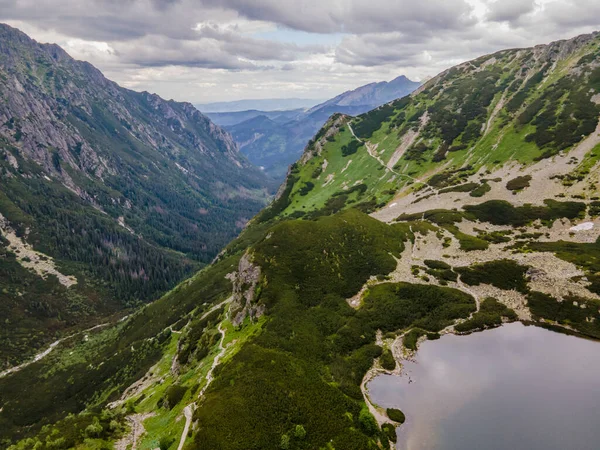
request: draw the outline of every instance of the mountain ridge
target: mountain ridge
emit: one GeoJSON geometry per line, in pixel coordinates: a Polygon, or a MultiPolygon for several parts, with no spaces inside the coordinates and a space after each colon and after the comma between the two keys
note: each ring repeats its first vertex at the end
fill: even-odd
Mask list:
{"type": "Polygon", "coordinates": [[[210,262],[221,249],[263,205],[273,184],[240,153],[230,134],[214,124],[189,103],[166,101],[154,94],[121,88],[89,63],[75,60],[55,44],[39,44],[23,33],[6,25],[0,25],[0,204],[3,261],[0,282],[7,298],[1,310],[11,322],[2,335],[4,361],[19,362],[42,344],[55,340],[58,331],[96,323],[98,318],[159,296],[193,271],[210,262]],[[45,270],[77,279],[77,283],[67,285],[46,274],[45,270]]]}
{"type": "Polygon", "coordinates": [[[314,449],[363,450],[395,447],[397,429],[412,412],[386,409],[372,402],[366,385],[376,374],[399,374],[401,360],[412,357],[423,340],[484,330],[515,320],[561,332],[600,339],[600,192],[600,101],[600,37],[596,34],[538,48],[500,51],[447,70],[413,94],[356,117],[340,114],[330,117],[291,169],[277,196],[209,266],[124,321],[110,325],[86,339],[74,339],[53,351],[48,358],[0,380],[0,429],[11,442],[22,439],[10,450],[135,442],[144,447],[174,448],[180,442],[190,449],[314,449]],[[26,382],[31,395],[20,396],[17,387],[26,382]]]}

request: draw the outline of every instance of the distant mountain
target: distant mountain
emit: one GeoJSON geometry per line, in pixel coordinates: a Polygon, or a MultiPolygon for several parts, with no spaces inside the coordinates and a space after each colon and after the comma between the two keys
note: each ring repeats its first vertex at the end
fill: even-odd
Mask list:
{"type": "Polygon", "coordinates": [[[203,113],[210,112],[237,112],[250,110],[254,109],[268,111],[282,110],[304,109],[312,107],[322,101],[321,99],[280,98],[282,99],[248,99],[225,102],[218,102],[194,105],[203,113]]]}
{"type": "Polygon", "coordinates": [[[17,30],[0,23],[0,213],[0,314],[4,324],[0,333],[0,362],[12,364],[21,360],[64,329],[90,322],[94,323],[106,315],[156,297],[212,259],[264,205],[270,185],[265,176],[240,154],[232,136],[189,104],[165,100],[154,94],[127,90],[110,81],[89,63],[76,61],[56,45],[39,44],[17,30]]]}
{"type": "Polygon", "coordinates": [[[419,87],[421,83],[412,81],[402,75],[390,81],[376,82],[365,85],[350,91],[347,91],[321,104],[315,106],[307,111],[308,115],[318,110],[332,106],[363,106],[369,108],[365,112],[376,107],[401,97],[410,93],[419,87]]]}
{"type": "Polygon", "coordinates": [[[255,111],[246,111],[242,113],[231,113],[207,114],[214,120],[220,123],[230,131],[243,152],[251,162],[264,168],[266,173],[278,180],[284,179],[288,166],[298,159],[309,140],[323,125],[332,114],[339,113],[357,115],[373,109],[383,104],[411,93],[421,84],[400,76],[389,82],[371,83],[351,91],[345,92],[325,102],[304,111],[267,112],[255,111]],[[271,119],[268,121],[257,121],[255,117],[262,116],[271,119]],[[275,121],[279,126],[272,126],[275,121]],[[283,121],[289,117],[289,121],[283,121]]]}
{"type": "Polygon", "coordinates": [[[228,112],[211,112],[205,113],[215,124],[222,126],[232,126],[261,115],[265,116],[278,123],[286,123],[304,113],[305,109],[292,109],[294,110],[278,111],[268,111],[252,110],[228,112]]]}

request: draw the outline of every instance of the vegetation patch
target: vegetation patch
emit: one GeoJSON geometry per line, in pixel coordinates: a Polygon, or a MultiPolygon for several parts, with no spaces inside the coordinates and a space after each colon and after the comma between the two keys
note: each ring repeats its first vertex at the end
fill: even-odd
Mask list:
{"type": "Polygon", "coordinates": [[[380,358],[380,363],[382,367],[386,370],[393,371],[396,367],[396,362],[394,357],[392,353],[389,349],[385,349],[382,353],[381,357],[380,358]]]}
{"type": "Polygon", "coordinates": [[[583,298],[575,296],[567,296],[561,302],[549,295],[539,292],[533,291],[528,296],[528,305],[534,317],[538,319],[542,318],[548,320],[571,327],[583,334],[596,338],[600,338],[600,300],[583,298]]]}
{"type": "Polygon", "coordinates": [[[458,192],[471,192],[480,186],[480,184],[475,182],[469,182],[471,183],[467,183],[455,186],[448,187],[440,190],[439,193],[458,192]]]}
{"type": "Polygon", "coordinates": [[[341,147],[342,156],[345,157],[349,156],[357,152],[359,148],[363,145],[363,143],[357,140],[352,140],[350,143],[341,147]]]}
{"type": "Polygon", "coordinates": [[[460,333],[467,333],[496,327],[501,325],[505,321],[514,321],[518,319],[517,315],[514,311],[498,301],[496,298],[488,297],[481,302],[479,311],[474,314],[470,319],[455,326],[455,330],[460,333]]]}
{"type": "Polygon", "coordinates": [[[396,263],[390,252],[398,257],[403,248],[401,243],[409,238],[405,225],[387,225],[354,210],[348,210],[342,213],[312,221],[288,221],[272,227],[269,238],[254,246],[255,261],[262,267],[266,282],[256,300],[267,307],[267,318],[260,334],[247,341],[233,358],[217,369],[217,377],[206,394],[205,406],[194,413],[200,425],[191,448],[218,448],[226,444],[228,448],[277,448],[284,434],[290,437],[290,448],[320,448],[331,442],[338,448],[361,450],[375,447],[379,441],[387,441],[387,437],[362,410],[360,384],[375,359],[382,356],[382,349],[374,344],[378,323],[373,309],[355,311],[347,305],[346,298],[356,294],[371,275],[386,275],[395,268],[396,263]],[[293,429],[301,424],[307,432],[301,444],[295,441],[293,429]],[[232,443],[230,430],[236,430],[236,440],[232,443]],[[230,414],[233,404],[238,414],[230,414]]]}
{"type": "Polygon", "coordinates": [[[462,281],[469,285],[478,285],[483,283],[492,285],[500,289],[509,290],[513,289],[526,294],[528,290],[526,276],[528,266],[523,266],[512,260],[505,259],[472,265],[467,267],[455,267],[454,270],[460,274],[462,281]]]}
{"type": "Polygon", "coordinates": [[[586,210],[586,205],[582,202],[575,202],[571,201],[563,202],[548,199],[544,201],[545,206],[526,205],[517,207],[506,201],[500,200],[491,200],[478,205],[466,205],[464,208],[469,217],[473,218],[482,222],[488,222],[497,225],[511,225],[517,227],[526,225],[536,220],[540,220],[549,226],[553,221],[561,218],[574,219],[583,218],[586,210]]]}
{"type": "Polygon", "coordinates": [[[401,410],[393,408],[386,408],[386,413],[389,419],[397,423],[402,424],[404,423],[406,419],[404,414],[401,410]]]}
{"type": "Polygon", "coordinates": [[[413,351],[417,351],[417,344],[420,337],[426,336],[428,340],[435,340],[440,338],[440,334],[433,332],[428,332],[419,328],[414,328],[409,331],[403,336],[403,346],[408,349],[413,351]]]}
{"type": "Polygon", "coordinates": [[[491,189],[490,185],[486,182],[484,182],[470,192],[470,196],[473,197],[483,197],[486,193],[490,191],[491,189]]]}
{"type": "Polygon", "coordinates": [[[450,265],[443,261],[437,260],[432,260],[427,259],[423,261],[425,262],[424,263],[428,268],[432,269],[436,269],[443,270],[451,269],[450,265]]]}
{"type": "Polygon", "coordinates": [[[532,177],[528,175],[524,176],[520,176],[515,178],[508,181],[506,185],[506,189],[510,191],[519,191],[524,189],[530,186],[530,182],[532,177]]]}
{"type": "Polygon", "coordinates": [[[390,423],[386,423],[382,425],[382,429],[383,431],[391,442],[396,443],[397,441],[396,426],[390,423]]]}

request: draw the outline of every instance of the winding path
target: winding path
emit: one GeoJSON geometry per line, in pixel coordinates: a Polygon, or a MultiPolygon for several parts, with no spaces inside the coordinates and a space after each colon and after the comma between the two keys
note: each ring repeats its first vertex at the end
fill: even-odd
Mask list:
{"type": "MultiPolygon", "coordinates": [[[[206,383],[200,391],[198,395],[198,399],[202,397],[213,380],[213,372],[219,363],[226,350],[226,346],[223,344],[225,337],[225,331],[222,327],[222,323],[220,323],[218,329],[221,336],[219,344],[219,352],[214,359],[210,368],[206,375],[206,383]]],[[[194,411],[196,407],[194,401],[184,408],[184,414],[186,421],[180,440],[178,447],[178,450],[182,450],[183,449],[192,420],[194,411]]],[[[231,296],[229,299],[218,305],[219,307],[227,302],[231,301],[231,296]]],[[[208,315],[211,311],[209,311],[204,315],[208,315]]]]}
{"type": "Polygon", "coordinates": [[[61,343],[66,340],[74,337],[82,333],[85,333],[100,328],[110,325],[110,323],[103,323],[90,328],[83,330],[77,332],[59,339],[50,344],[48,348],[34,356],[32,360],[28,361],[17,366],[12,367],[1,372],[0,373],[0,379],[10,374],[15,373],[34,363],[39,361],[43,359],[47,356],[61,343]]]}
{"type": "Polygon", "coordinates": [[[178,450],[182,450],[185,443],[186,438],[188,434],[191,423],[193,417],[193,413],[195,409],[195,404],[191,403],[185,407],[183,411],[186,421],[178,447],[178,450]]]}
{"type": "Polygon", "coordinates": [[[356,135],[349,122],[346,123],[351,133],[355,139],[361,143],[365,144],[368,154],[378,162],[387,171],[389,171],[398,176],[407,178],[413,181],[413,182],[423,184],[427,186],[425,192],[428,190],[434,191],[435,195],[439,195],[439,191],[433,188],[433,187],[419,179],[413,177],[409,175],[398,172],[391,168],[386,165],[382,159],[374,153],[375,147],[368,141],[364,141],[358,137],[356,135]]]}

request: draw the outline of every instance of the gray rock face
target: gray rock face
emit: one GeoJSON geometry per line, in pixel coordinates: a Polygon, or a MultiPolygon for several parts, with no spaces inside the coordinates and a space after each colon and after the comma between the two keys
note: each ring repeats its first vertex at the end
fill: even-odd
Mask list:
{"type": "Polygon", "coordinates": [[[0,152],[8,159],[7,145],[21,157],[39,164],[47,175],[60,180],[75,192],[83,191],[72,178],[69,172],[76,171],[100,180],[109,175],[120,175],[123,160],[117,156],[112,140],[116,138],[132,148],[138,144],[160,153],[156,158],[163,157],[173,160],[189,171],[200,175],[207,164],[213,172],[218,164],[253,171],[252,167],[239,152],[230,134],[214,124],[190,104],[168,101],[147,92],[139,93],[124,89],[107,79],[89,63],[74,60],[57,45],[39,44],[17,30],[0,24],[0,136],[4,144],[0,152]]]}
{"type": "Polygon", "coordinates": [[[233,282],[233,300],[231,308],[231,320],[234,326],[240,325],[248,315],[253,319],[264,315],[264,305],[260,305],[256,304],[255,299],[257,287],[261,277],[261,268],[253,263],[251,255],[247,251],[240,260],[237,273],[233,282]]]}

